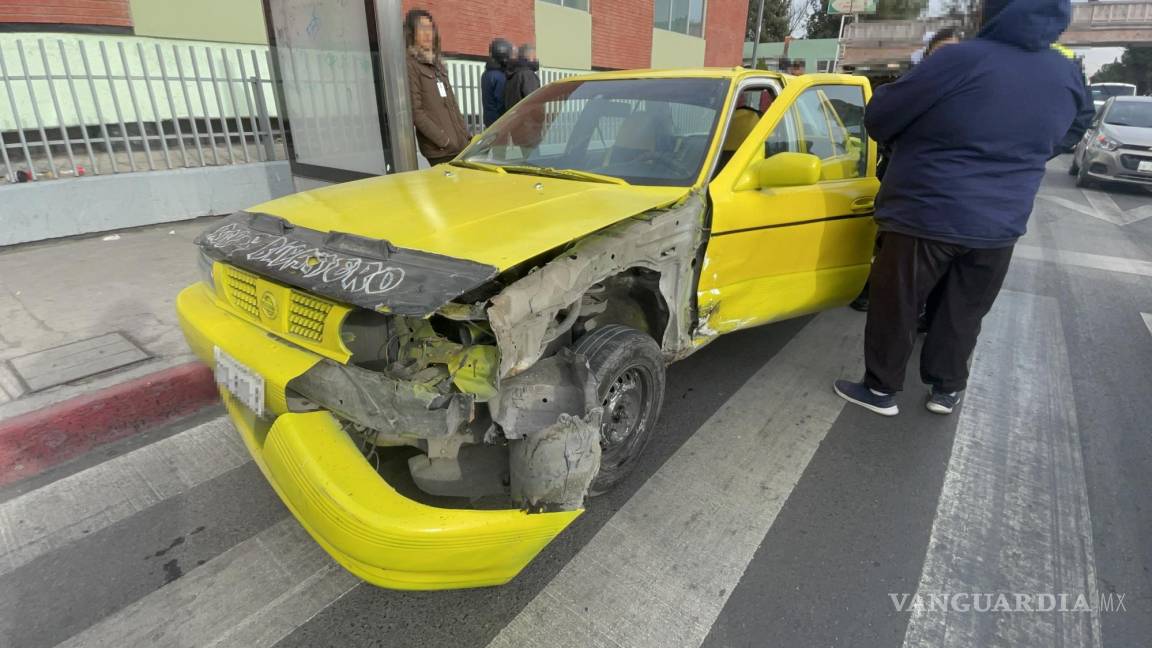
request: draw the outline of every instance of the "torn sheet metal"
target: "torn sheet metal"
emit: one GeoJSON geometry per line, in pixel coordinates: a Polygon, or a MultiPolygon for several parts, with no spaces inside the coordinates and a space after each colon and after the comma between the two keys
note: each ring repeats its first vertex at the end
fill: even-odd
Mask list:
{"type": "Polygon", "coordinates": [[[660,273],[660,293],[669,307],[669,323],[663,335],[662,348],[670,360],[691,352],[692,300],[694,288],[694,260],[700,247],[706,202],[701,192],[693,192],[677,205],[665,210],[649,212],[586,237],[558,257],[512,284],[491,300],[488,315],[501,352],[500,376],[504,378],[518,374],[533,366],[543,354],[545,343],[555,327],[558,313],[578,301],[589,287],[630,268],[643,268],[660,273]]]}
{"type": "Polygon", "coordinates": [[[585,358],[565,348],[555,355],[538,361],[532,368],[502,382],[500,390],[489,402],[490,413],[494,422],[498,424],[507,439],[518,439],[553,425],[563,415],[582,417],[597,405],[596,388],[585,358]]]}
{"type": "Polygon", "coordinates": [[[455,298],[495,277],[498,268],[472,261],[393,246],[387,241],[338,232],[326,232],[295,226],[283,219],[269,215],[238,212],[210,228],[197,238],[196,243],[212,258],[335,300],[380,312],[423,317],[429,315],[455,298]]]}
{"type": "Polygon", "coordinates": [[[552,425],[527,437],[509,442],[509,462],[512,497],[531,512],[574,510],[582,507],[589,487],[600,466],[600,429],[603,410],[597,406],[585,418],[562,414],[552,425]]]}
{"type": "Polygon", "coordinates": [[[446,394],[429,384],[396,380],[382,373],[348,365],[343,365],[324,359],[302,375],[290,381],[288,388],[309,400],[355,423],[377,431],[407,437],[431,438],[460,433],[473,418],[474,398],[469,394],[454,393],[446,394]]]}

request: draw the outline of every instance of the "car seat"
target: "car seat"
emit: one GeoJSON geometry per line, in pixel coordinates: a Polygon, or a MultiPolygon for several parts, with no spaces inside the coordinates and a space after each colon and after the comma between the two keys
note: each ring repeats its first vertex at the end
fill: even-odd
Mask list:
{"type": "Polygon", "coordinates": [[[722,171],[734,155],[736,151],[750,135],[762,117],[755,109],[743,105],[734,110],[722,148],[716,173],[722,171]]]}

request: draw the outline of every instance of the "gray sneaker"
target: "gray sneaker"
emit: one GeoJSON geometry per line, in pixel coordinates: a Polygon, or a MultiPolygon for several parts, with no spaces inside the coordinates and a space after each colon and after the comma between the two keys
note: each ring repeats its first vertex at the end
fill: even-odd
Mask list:
{"type": "Polygon", "coordinates": [[[930,389],[929,397],[926,403],[926,408],[931,412],[943,415],[951,414],[958,403],[960,399],[960,392],[947,392],[939,391],[934,387],[930,389]]]}

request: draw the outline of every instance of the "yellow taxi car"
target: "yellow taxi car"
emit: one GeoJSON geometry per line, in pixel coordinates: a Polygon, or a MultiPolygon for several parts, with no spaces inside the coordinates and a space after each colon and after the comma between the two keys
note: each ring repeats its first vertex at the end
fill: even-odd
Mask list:
{"type": "Polygon", "coordinates": [[[691,354],[719,335],[845,304],[859,292],[867,276],[874,241],[875,147],[864,132],[863,111],[871,89],[863,78],[828,74],[794,77],[739,68],[601,73],[567,79],[533,92],[448,164],[290,195],[226,217],[198,238],[204,280],[182,291],[177,301],[181,324],[193,351],[214,368],[223,401],[256,462],[302,526],[346,569],[378,586],[406,589],[473,588],[507,582],[582,512],[587,498],[608,490],[626,476],[658,426],[666,364],[691,354]]]}

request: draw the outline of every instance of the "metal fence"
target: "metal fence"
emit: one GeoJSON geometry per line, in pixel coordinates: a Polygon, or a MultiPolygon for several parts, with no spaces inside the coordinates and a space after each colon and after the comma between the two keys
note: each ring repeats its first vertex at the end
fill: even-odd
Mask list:
{"type": "MultiPolygon", "coordinates": [[[[482,99],[480,83],[485,67],[484,62],[467,60],[450,60],[445,62],[448,69],[449,78],[471,132],[477,133],[483,130],[482,117],[482,99]]],[[[577,71],[544,68],[538,71],[542,85],[582,73],[577,71]]]]}
{"type": "Polygon", "coordinates": [[[284,136],[274,99],[267,48],[182,45],[141,41],[40,38],[0,41],[0,166],[8,182],[82,175],[223,165],[285,159],[284,136]]]}
{"type": "MultiPolygon", "coordinates": [[[[214,46],[162,43],[146,39],[110,39],[79,37],[0,40],[0,183],[166,169],[201,167],[286,159],[284,130],[274,93],[269,49],[262,46],[214,46]]],[[[309,126],[307,106],[327,106],[328,129],[304,128],[297,146],[305,146],[308,134],[322,134],[328,146],[341,143],[339,132],[358,139],[354,113],[339,114],[351,77],[326,78],[314,60],[311,74],[294,80],[307,82],[312,103],[297,101],[302,125],[309,126]]],[[[446,67],[472,133],[483,129],[480,81],[485,64],[469,60],[449,60],[446,67]]],[[[544,69],[539,72],[543,85],[579,73],[571,70],[544,69]]],[[[331,53],[321,57],[330,65],[331,53]]]]}

